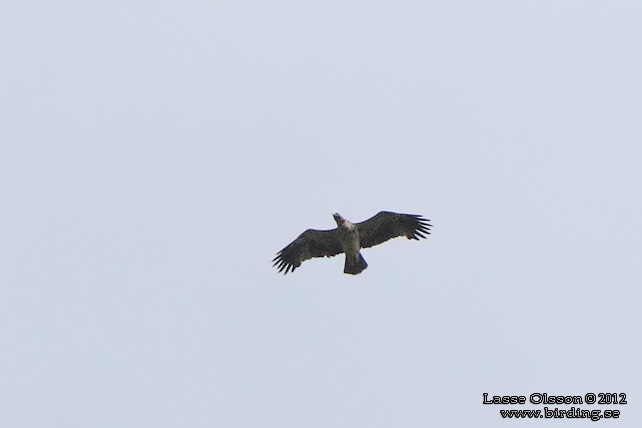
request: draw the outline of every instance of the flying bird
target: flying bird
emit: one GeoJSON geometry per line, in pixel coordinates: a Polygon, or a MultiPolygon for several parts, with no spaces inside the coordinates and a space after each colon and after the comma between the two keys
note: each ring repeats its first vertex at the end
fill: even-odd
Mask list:
{"type": "Polygon", "coordinates": [[[392,238],[404,236],[409,239],[419,240],[429,234],[431,226],[426,219],[419,215],[403,214],[385,211],[381,211],[370,219],[359,223],[351,223],[338,213],[332,214],[337,224],[337,228],[329,230],[321,230],[309,229],[303,232],[297,239],[281,250],[273,260],[275,266],[279,272],[293,272],[304,261],[312,258],[331,257],[341,253],[345,253],[345,260],[344,273],[355,275],[360,273],[367,268],[367,264],[359,250],[380,244],[392,238]]]}

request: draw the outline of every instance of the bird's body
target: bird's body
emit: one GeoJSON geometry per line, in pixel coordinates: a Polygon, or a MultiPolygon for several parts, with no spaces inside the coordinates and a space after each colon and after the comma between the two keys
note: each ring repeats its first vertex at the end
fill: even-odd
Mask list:
{"type": "Polygon", "coordinates": [[[404,214],[382,211],[370,219],[360,223],[351,223],[336,212],[333,216],[337,224],[337,228],[330,230],[319,230],[309,229],[302,233],[297,239],[280,251],[274,259],[274,265],[281,271],[285,270],[285,274],[296,269],[305,260],[317,257],[329,257],[342,253],[346,254],[344,273],[356,275],[362,272],[368,266],[360,252],[361,248],[367,248],[381,243],[395,237],[402,236],[412,239],[426,238],[425,234],[429,234],[430,226],[427,220],[417,215],[404,214]]]}
{"type": "Polygon", "coordinates": [[[360,248],[361,250],[359,229],[353,224],[339,215],[338,213],[333,214],[333,215],[337,223],[337,227],[339,234],[339,240],[343,251],[346,255],[345,262],[344,273],[352,274],[356,274],[360,273],[367,268],[367,264],[360,253],[360,248]]]}

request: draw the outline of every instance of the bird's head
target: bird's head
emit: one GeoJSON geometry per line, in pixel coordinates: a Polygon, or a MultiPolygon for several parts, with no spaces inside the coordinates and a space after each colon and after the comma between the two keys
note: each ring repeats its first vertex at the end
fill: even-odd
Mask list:
{"type": "Polygon", "coordinates": [[[340,214],[336,213],[335,213],[333,214],[332,214],[335,220],[338,225],[345,220],[340,214]]]}

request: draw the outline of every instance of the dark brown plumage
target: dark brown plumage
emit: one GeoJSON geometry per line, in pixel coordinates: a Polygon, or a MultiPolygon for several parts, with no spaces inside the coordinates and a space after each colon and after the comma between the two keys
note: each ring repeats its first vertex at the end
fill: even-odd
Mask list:
{"type": "Polygon", "coordinates": [[[430,225],[426,219],[419,215],[404,214],[382,211],[366,221],[353,224],[346,220],[338,214],[333,214],[338,227],[331,230],[322,230],[308,229],[290,244],[281,250],[273,260],[275,267],[285,274],[292,272],[300,266],[302,262],[311,258],[324,257],[331,257],[341,253],[346,253],[346,260],[344,272],[350,274],[358,274],[366,268],[367,264],[360,253],[360,249],[374,246],[396,237],[404,236],[409,239],[418,240],[430,234],[430,225]]]}

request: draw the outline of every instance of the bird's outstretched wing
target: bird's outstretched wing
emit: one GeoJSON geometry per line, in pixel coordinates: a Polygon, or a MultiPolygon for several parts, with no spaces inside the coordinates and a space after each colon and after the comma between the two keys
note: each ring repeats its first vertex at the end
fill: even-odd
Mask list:
{"type": "Polygon", "coordinates": [[[308,229],[300,235],[297,239],[281,250],[273,260],[273,265],[281,272],[285,270],[284,274],[294,270],[301,265],[302,262],[311,258],[322,257],[330,257],[343,252],[340,242],[338,229],[328,230],[320,230],[308,229]]]}
{"type": "Polygon", "coordinates": [[[385,211],[381,211],[373,217],[365,221],[355,224],[358,228],[359,232],[361,247],[366,248],[374,246],[396,237],[404,236],[410,239],[426,238],[426,235],[430,234],[430,225],[426,219],[419,215],[403,214],[385,211]]]}

